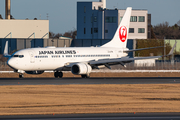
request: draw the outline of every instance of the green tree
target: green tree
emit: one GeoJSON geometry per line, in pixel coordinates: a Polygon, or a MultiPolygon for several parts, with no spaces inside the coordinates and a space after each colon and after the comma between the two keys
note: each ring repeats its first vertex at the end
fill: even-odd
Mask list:
{"type": "Polygon", "coordinates": [[[151,39],[156,39],[156,36],[153,29],[153,26],[151,24],[151,39]]]}
{"type": "Polygon", "coordinates": [[[0,15],[0,19],[3,19],[1,13],[0,15]]]}
{"type": "Polygon", "coordinates": [[[75,39],[77,34],[77,30],[73,30],[71,31],[63,33],[65,34],[58,33],[56,34],[52,32],[49,32],[49,38],[59,38],[61,36],[67,37],[75,39]]]}
{"type": "Polygon", "coordinates": [[[169,38],[170,38],[170,33],[169,32],[171,31],[169,25],[169,23],[167,22],[163,22],[165,23],[161,23],[153,27],[154,28],[154,32],[156,36],[157,39],[164,39],[164,37],[169,38]]]}
{"type": "Polygon", "coordinates": [[[77,34],[77,30],[72,30],[74,31],[65,32],[63,35],[63,36],[75,39],[77,34]]]}
{"type": "MultiPolygon", "coordinates": [[[[137,49],[143,48],[147,48],[152,47],[163,46],[160,48],[151,49],[138,51],[135,52],[135,56],[142,56],[140,57],[144,56],[142,57],[146,56],[150,56],[150,53],[153,53],[154,57],[155,56],[163,55],[164,53],[164,49],[163,45],[164,47],[164,40],[160,39],[147,39],[143,40],[137,40],[137,45],[136,43],[137,49]]],[[[171,47],[169,43],[167,43],[165,44],[166,46],[166,55],[168,54],[171,49],[171,47]]]]}
{"type": "Polygon", "coordinates": [[[55,34],[56,33],[50,32],[49,33],[49,38],[54,38],[55,34]]]}
{"type": "Polygon", "coordinates": [[[177,23],[177,24],[180,28],[180,19],[177,23]]]}
{"type": "Polygon", "coordinates": [[[154,32],[157,39],[165,39],[163,38],[170,39],[180,39],[180,28],[179,24],[180,26],[180,21],[178,21],[178,23],[172,26],[169,26],[169,23],[167,22],[162,23],[157,25],[153,27],[154,32]]]}

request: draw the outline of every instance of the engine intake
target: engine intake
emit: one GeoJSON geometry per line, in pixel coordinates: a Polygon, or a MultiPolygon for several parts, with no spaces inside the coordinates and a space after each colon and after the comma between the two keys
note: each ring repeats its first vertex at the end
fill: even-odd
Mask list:
{"type": "Polygon", "coordinates": [[[92,69],[93,68],[89,65],[85,63],[78,63],[74,65],[73,65],[71,69],[71,72],[76,75],[85,75],[91,73],[92,69]]]}

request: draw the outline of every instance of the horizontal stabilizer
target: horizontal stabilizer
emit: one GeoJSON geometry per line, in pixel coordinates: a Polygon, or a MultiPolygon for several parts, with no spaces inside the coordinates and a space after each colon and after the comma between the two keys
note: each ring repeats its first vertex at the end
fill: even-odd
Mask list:
{"type": "Polygon", "coordinates": [[[135,51],[146,50],[150,49],[161,48],[165,46],[157,46],[159,47],[154,47],[144,48],[138,49],[126,50],[123,52],[131,52],[135,51]]]}

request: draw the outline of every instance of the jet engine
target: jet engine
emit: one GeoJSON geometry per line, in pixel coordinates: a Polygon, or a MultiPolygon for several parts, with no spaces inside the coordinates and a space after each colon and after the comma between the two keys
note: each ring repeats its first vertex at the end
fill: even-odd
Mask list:
{"type": "Polygon", "coordinates": [[[38,74],[36,75],[44,73],[44,71],[24,71],[28,74],[38,74]]]}
{"type": "Polygon", "coordinates": [[[92,67],[89,65],[85,63],[78,63],[74,65],[73,65],[71,69],[71,72],[76,75],[85,75],[89,74],[92,70],[92,67]]]}

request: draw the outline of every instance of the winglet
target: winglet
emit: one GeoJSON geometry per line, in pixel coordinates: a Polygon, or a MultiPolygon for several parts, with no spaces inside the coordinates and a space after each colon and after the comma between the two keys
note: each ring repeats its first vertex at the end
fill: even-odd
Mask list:
{"type": "Polygon", "coordinates": [[[3,56],[6,57],[10,57],[12,56],[8,54],[8,41],[6,41],[5,48],[4,47],[4,52],[3,56]]]}
{"type": "Polygon", "coordinates": [[[177,42],[176,41],[173,47],[167,56],[168,56],[172,55],[176,46],[177,42]]]}

